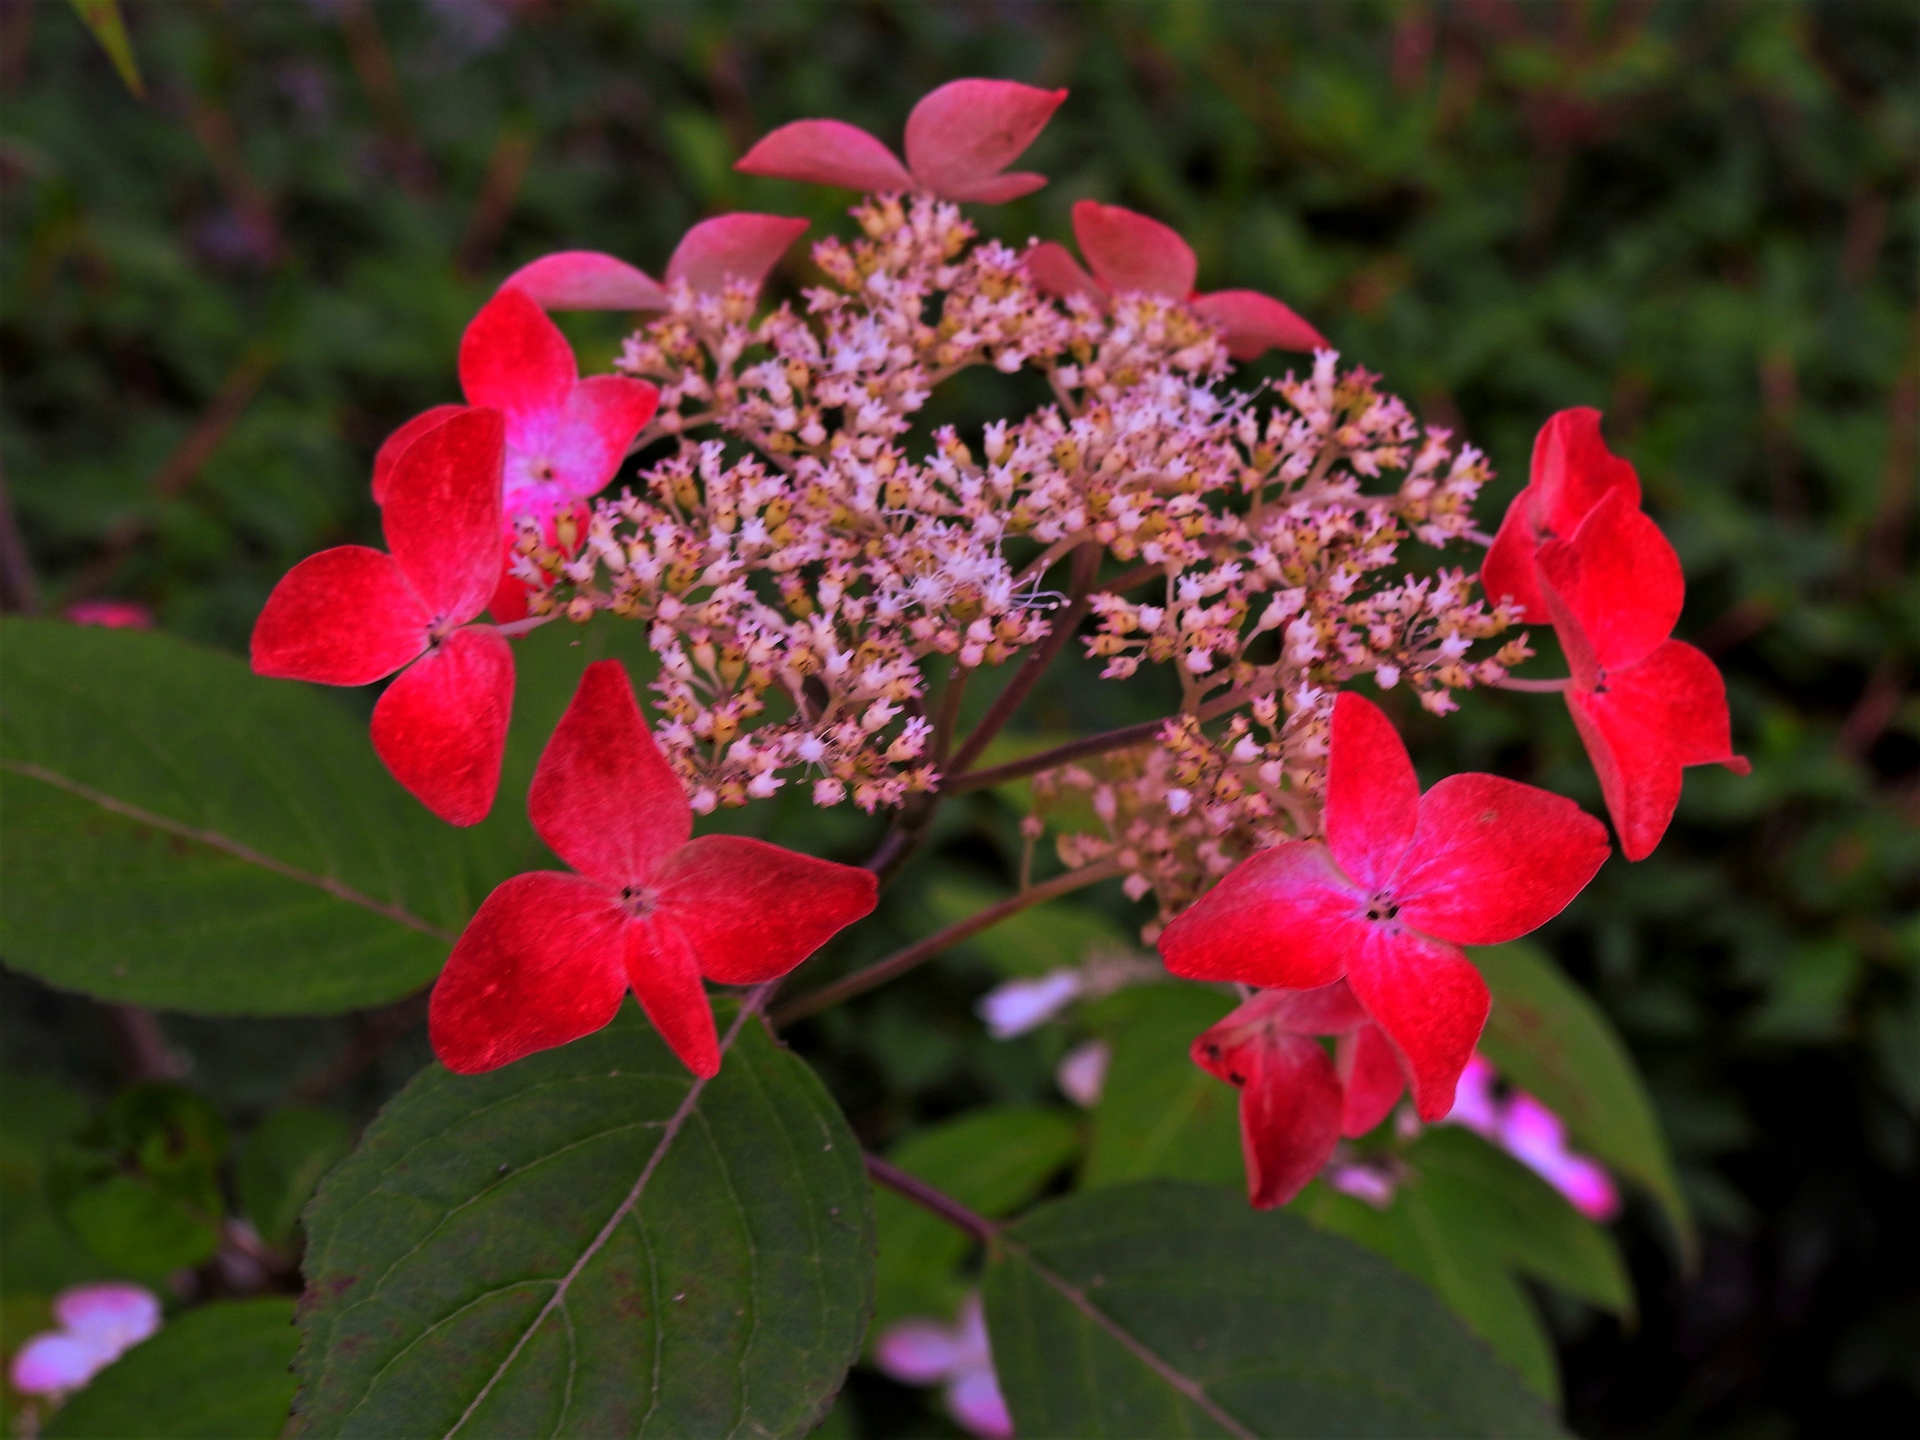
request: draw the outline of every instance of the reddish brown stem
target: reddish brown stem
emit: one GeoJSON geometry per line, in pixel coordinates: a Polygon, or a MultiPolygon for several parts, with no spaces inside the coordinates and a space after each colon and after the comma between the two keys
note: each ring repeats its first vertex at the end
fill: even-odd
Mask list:
{"type": "Polygon", "coordinates": [[[998,1225],[890,1162],[870,1152],[865,1152],[863,1157],[870,1178],[878,1185],[890,1190],[982,1243],[989,1243],[1000,1233],[998,1225]]]}
{"type": "Polygon", "coordinates": [[[1099,560],[1098,547],[1084,543],[1072,553],[1071,601],[1013,677],[953,757],[948,768],[952,773],[964,773],[1005,725],[1037,681],[1070,640],[1090,607],[1090,594],[1099,560]]]}
{"type": "Polygon", "coordinates": [[[903,949],[881,961],[773,1009],[768,1017],[778,1029],[874,988],[914,968],[1015,913],[1118,875],[1121,867],[1110,861],[1076,870],[1024,890],[903,949]]]}

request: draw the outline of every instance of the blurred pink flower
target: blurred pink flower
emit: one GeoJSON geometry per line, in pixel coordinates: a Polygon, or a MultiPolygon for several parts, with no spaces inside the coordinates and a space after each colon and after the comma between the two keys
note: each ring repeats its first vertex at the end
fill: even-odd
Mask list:
{"type": "Polygon", "coordinates": [[[128,1349],[150,1337],[161,1327],[161,1307],[158,1298],[143,1287],[116,1281],[74,1286],[60,1293],[53,1302],[53,1314],[61,1329],[32,1335],[14,1356],[9,1374],[14,1389],[25,1395],[57,1395],[81,1388],[128,1349]]]}
{"type": "Polygon", "coordinates": [[[905,1384],[921,1386],[944,1385],[947,1412],[967,1432],[993,1440],[1014,1435],[1013,1424],[995,1377],[980,1298],[976,1292],[963,1303],[954,1323],[949,1325],[927,1318],[914,1318],[895,1323],[880,1336],[875,1348],[875,1362],[884,1373],[905,1384]]]}
{"type": "Polygon", "coordinates": [[[1556,1114],[1534,1096],[1517,1090],[1502,1098],[1493,1091],[1496,1077],[1493,1065],[1476,1052],[1460,1079],[1453,1108],[1441,1123],[1461,1125],[1490,1140],[1543,1177],[1588,1218],[1600,1221],[1611,1219],[1621,1207],[1617,1188],[1600,1163],[1568,1150],[1566,1126],[1556,1114]]]}
{"type": "Polygon", "coordinates": [[[119,628],[152,629],[154,624],[152,612],[144,605],[130,601],[105,599],[80,601],[68,607],[64,613],[67,620],[75,624],[119,628]]]}

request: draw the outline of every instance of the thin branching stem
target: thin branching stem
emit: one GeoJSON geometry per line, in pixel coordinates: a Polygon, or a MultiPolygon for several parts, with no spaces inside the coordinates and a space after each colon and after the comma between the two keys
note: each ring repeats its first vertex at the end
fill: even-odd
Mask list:
{"type": "Polygon", "coordinates": [[[1554,679],[1527,679],[1508,677],[1490,682],[1493,688],[1529,693],[1561,693],[1569,689],[1573,683],[1570,677],[1554,679]]]}
{"type": "Polygon", "coordinates": [[[769,1019],[778,1029],[890,981],[1016,913],[1119,875],[1122,868],[1114,861],[1103,861],[1065,874],[1022,891],[835,982],[773,1008],[769,1019]]]}
{"type": "Polygon", "coordinates": [[[1072,576],[1069,604],[1051,627],[1046,637],[1036,646],[953,757],[948,768],[955,773],[964,773],[1005,725],[1038,680],[1072,638],[1091,605],[1090,596],[1099,560],[1099,549],[1089,543],[1073,551],[1072,576]]]}
{"type": "MultiPolygon", "coordinates": [[[[1080,738],[1000,765],[948,776],[942,782],[941,795],[954,796],[1007,783],[1078,760],[1142,744],[1152,740],[1166,724],[1181,717],[1174,715],[1080,738]]],[[[1202,722],[1222,716],[1255,698],[1254,694],[1242,688],[1202,704],[1195,713],[1202,722]]]]}
{"type": "Polygon", "coordinates": [[[998,1235],[1001,1226],[871,1151],[863,1155],[868,1174],[874,1183],[897,1194],[982,1243],[988,1243],[998,1235]]]}

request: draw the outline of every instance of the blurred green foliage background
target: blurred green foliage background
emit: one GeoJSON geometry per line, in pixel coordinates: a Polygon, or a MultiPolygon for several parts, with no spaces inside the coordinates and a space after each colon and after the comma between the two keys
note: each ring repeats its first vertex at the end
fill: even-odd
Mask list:
{"type": "MultiPolygon", "coordinates": [[[[655,272],[687,224],[723,208],[779,210],[838,225],[839,197],[734,175],[729,163],[766,128],[803,115],[837,115],[893,140],[914,98],[950,77],[995,74],[1074,91],[1026,162],[1054,178],[1033,198],[976,216],[990,234],[1065,236],[1071,202],[1089,196],[1146,209],[1181,228],[1202,256],[1201,287],[1254,286],[1282,296],[1432,421],[1460,427],[1499,467],[1486,527],[1524,478],[1532,432],[1557,407],[1599,405],[1692,581],[1682,633],[1719,659],[1753,778],[1696,771],[1667,843],[1638,866],[1616,859],[1545,939],[1615,1018],[1649,1075],[1706,1237],[1698,1273],[1679,1274],[1646,1215],[1625,1222],[1643,1307],[1636,1329],[1567,1308],[1556,1314],[1572,1424],[1585,1435],[1884,1433],[1920,1427],[1920,738],[1916,467],[1920,460],[1920,24],[1909,0],[1222,3],[612,0],[132,0],[123,5],[147,93],[134,97],[64,2],[1,5],[0,461],[30,568],[6,565],[10,605],[58,609],[87,596],[139,600],[169,629],[237,651],[271,583],[306,553],[378,532],[366,483],[372,449],[402,419],[453,396],[461,326],[508,269],[552,248],[607,248],[655,272]]],[[[799,1033],[871,1141],[973,1103],[1050,1096],[1043,1043],[988,1043],[967,1008],[988,972],[962,957],[799,1033]]],[[[1600,805],[1592,775],[1553,697],[1486,694],[1448,723],[1401,714],[1424,771],[1490,767],[1600,805]]],[[[167,1020],[200,1085],[243,1120],[286,1098],[366,1027],[167,1020]]],[[[118,1080],[109,1024],[89,1004],[6,978],[7,1063],[106,1093],[118,1080]]],[[[956,814],[911,894],[1006,881],[1019,855],[1010,822],[987,805],[956,814]]],[[[1134,720],[1082,686],[1039,696],[1039,710],[1091,726],[1134,720]]],[[[353,1082],[363,1108],[425,1059],[416,1033],[353,1082]]],[[[566,317],[589,368],[603,368],[620,334],[613,317],[566,317]]],[[[823,852],[850,843],[843,821],[800,838],[823,852]]],[[[790,294],[807,274],[798,251],[774,282],[790,294]]],[[[912,1413],[876,1389],[873,1414],[912,1413]]]]}

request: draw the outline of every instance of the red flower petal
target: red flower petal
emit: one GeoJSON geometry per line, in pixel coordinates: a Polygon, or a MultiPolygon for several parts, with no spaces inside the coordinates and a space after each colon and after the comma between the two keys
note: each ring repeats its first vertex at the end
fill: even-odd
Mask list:
{"type": "Polygon", "coordinates": [[[912,191],[915,187],[912,176],[886,146],[862,129],[836,120],[809,119],[789,123],[761,138],[733,167],[740,173],[829,185],[865,193],[912,191]]]}
{"type": "Polygon", "coordinates": [[[545,747],[529,790],[528,808],[533,825],[544,841],[573,868],[616,889],[645,882],[662,859],[689,840],[693,816],[680,781],[660,752],[639,711],[627,674],[621,662],[606,659],[587,666],[574,696],[545,747]]]}
{"type": "Polygon", "coordinates": [[[509,624],[528,617],[527,597],[528,593],[526,584],[514,576],[503,572],[499,583],[488,605],[489,613],[496,624],[509,624]]]}
{"type": "Polygon", "coordinates": [[[1397,1050],[1410,1081],[1420,1119],[1434,1122],[1451,1110],[1455,1085],[1482,1031],[1491,1004],[1488,989],[1478,973],[1456,947],[1406,929],[1395,932],[1371,926],[1368,945],[1349,962],[1347,978],[1356,995],[1397,1050]]]}
{"type": "Polygon", "coordinates": [[[430,995],[429,1032],[435,1053],[450,1070],[467,1075],[493,1069],[534,1052],[571,1042],[603,1027],[613,1019],[628,985],[623,966],[623,933],[631,919],[605,888],[572,875],[539,871],[509,878],[490,894],[463,931],[430,995]]]}
{"type": "Polygon", "coordinates": [[[1615,489],[1592,509],[1571,539],[1543,543],[1536,556],[1536,573],[1574,673],[1583,686],[1593,684],[1595,669],[1618,670],[1642,660],[1670,636],[1684,603],[1684,575],[1676,552],[1652,520],[1631,506],[1626,491],[1615,489]]]}
{"type": "Polygon", "coordinates": [[[459,355],[459,376],[469,403],[497,408],[507,416],[509,440],[518,445],[523,432],[540,430],[550,414],[563,405],[578,376],[576,358],[561,331],[521,287],[502,288],[475,316],[463,334],[459,355]]]}
{"type": "Polygon", "coordinates": [[[1622,491],[1632,509],[1640,505],[1640,486],[1631,464],[1609,452],[1600,430],[1601,412],[1585,407],[1562,411],[1549,418],[1537,436],[1532,458],[1530,483],[1511,504],[1480,572],[1484,591],[1495,600],[1508,595],[1523,607],[1523,623],[1548,623],[1552,618],[1534,577],[1534,551],[1547,540],[1571,537],[1594,506],[1609,493],[1622,491]]]}
{"type": "Polygon", "coordinates": [[[501,490],[504,454],[504,420],[498,410],[472,408],[425,432],[399,456],[387,480],[382,519],[390,550],[418,594],[440,620],[458,624],[474,618],[485,608],[503,570],[501,490]]]}
{"type": "Polygon", "coordinates": [[[393,673],[426,649],[429,612],[391,556],[365,546],[342,546],[310,556],[284,575],[268,598],[251,635],[251,665],[256,674],[336,685],[363,685],[393,673]]]}
{"type": "Polygon", "coordinates": [[[1382,710],[1353,692],[1342,692],[1336,698],[1332,720],[1325,809],[1327,845],[1340,869],[1362,890],[1373,893],[1384,889],[1402,863],[1413,836],[1420,805],[1418,781],[1405,745],[1382,710]]]}
{"type": "Polygon", "coordinates": [[[1252,1203],[1261,1209],[1288,1201],[1325,1165],[1339,1136],[1342,1105],[1340,1083],[1322,1045],[1291,1032],[1285,1016],[1302,994],[1324,1000],[1337,990],[1333,1003],[1365,1019],[1343,983],[1308,992],[1262,991],[1195,1039],[1189,1052],[1195,1064],[1221,1080],[1242,1088],[1240,1107],[1243,1148],[1252,1203]]]}
{"type": "Polygon", "coordinates": [[[1455,944],[1500,944],[1529,932],[1563,910],[1595,874],[1610,850],[1604,826],[1569,800],[1541,789],[1492,775],[1468,773],[1445,777],[1421,798],[1418,823],[1405,863],[1389,886],[1401,923],[1455,944]]]}
{"type": "Polygon", "coordinates": [[[392,470],[399,458],[414,441],[452,416],[462,412],[468,407],[443,403],[417,415],[397,429],[383,442],[374,459],[371,484],[372,497],[377,505],[383,503],[386,486],[392,470]]]}
{"type": "Polygon", "coordinates": [[[1193,303],[1196,310],[1223,327],[1228,352],[1235,360],[1246,361],[1257,358],[1269,349],[1307,351],[1328,348],[1327,342],[1313,327],[1280,301],[1251,290],[1228,290],[1197,297],[1193,303]]]}
{"type": "Polygon", "coordinates": [[[1342,1082],[1344,1097],[1341,1126],[1342,1133],[1351,1137],[1363,1136],[1385,1119],[1406,1086],[1396,1050],[1377,1025],[1368,1023],[1341,1037],[1336,1047],[1336,1070],[1342,1082]]]}
{"type": "Polygon", "coordinates": [[[650,1021],[678,1058],[698,1077],[710,1078],[720,1072],[721,1062],[715,1025],[690,944],[672,921],[657,913],[639,918],[628,930],[625,957],[627,978],[650,1021]]]}
{"type": "Polygon", "coordinates": [[[1629,860],[1641,860],[1657,846],[1676,809],[1682,785],[1682,766],[1717,762],[1744,775],[1751,767],[1732,751],[1724,681],[1710,659],[1695,647],[1670,639],[1640,664],[1608,676],[1604,691],[1569,691],[1568,704],[1598,776],[1623,851],[1629,860]]]}
{"type": "Polygon", "coordinates": [[[711,835],[695,839],[664,859],[653,872],[648,883],[663,925],[670,921],[687,940],[701,974],[720,984],[753,984],[784,976],[845,926],[871,913],[877,901],[877,880],[873,872],[812,857],[746,837],[711,835]]]}
{"type": "Polygon", "coordinates": [[[1082,252],[1097,280],[1112,293],[1145,292],[1185,301],[1192,294],[1198,263],[1191,248],[1172,228],[1136,211],[1088,200],[1079,202],[1073,208],[1073,225],[1082,252]]]}
{"type": "Polygon", "coordinates": [[[370,730],[373,747],[397,780],[433,812],[454,825],[474,825],[487,816],[497,791],[512,705],[515,669],[507,641],[492,627],[472,626],[453,631],[433,650],[399,676],[381,696],[374,709],[370,730]]]}
{"type": "Polygon", "coordinates": [[[1601,412],[1587,406],[1560,411],[1549,419],[1537,436],[1531,462],[1530,488],[1535,488],[1533,510],[1538,540],[1571,536],[1594,506],[1609,493],[1622,492],[1630,509],[1638,509],[1642,493],[1632,464],[1609,451],[1601,431],[1601,412]]]}
{"type": "Polygon", "coordinates": [[[1295,841],[1260,852],[1246,859],[1200,900],[1168,924],[1157,944],[1168,970],[1179,976],[1208,981],[1233,981],[1301,990],[1328,984],[1339,978],[1350,956],[1364,946],[1371,925],[1364,918],[1365,899],[1335,867],[1324,844],[1295,841]]]}
{"type": "Polygon", "coordinates": [[[733,213],[711,218],[693,226],[680,241],[666,267],[665,278],[669,286],[684,280],[696,294],[719,294],[729,280],[745,280],[757,288],[795,240],[809,228],[809,220],[756,213],[733,213]]]}
{"type": "Polygon", "coordinates": [[[1103,307],[1108,299],[1106,291],[1085,270],[1065,247],[1053,242],[1042,242],[1031,247],[1023,258],[1023,264],[1033,284],[1044,293],[1066,298],[1080,294],[1103,307]]]}
{"type": "Polygon", "coordinates": [[[511,274],[499,288],[520,290],[542,308],[550,310],[622,310],[645,311],[664,309],[668,301],[664,290],[644,272],[610,254],[588,251],[562,251],[538,258],[511,274]]]}
{"type": "Polygon", "coordinates": [[[1538,492],[1531,485],[1520,492],[1510,504],[1479,571],[1482,590],[1491,601],[1510,600],[1520,607],[1520,623],[1551,624],[1551,615],[1534,573],[1534,557],[1538,542],[1531,515],[1538,492]]]}
{"type": "Polygon", "coordinates": [[[547,436],[543,456],[557,485],[575,498],[596,494],[615,476],[633,440],[651,419],[658,406],[658,388],[647,382],[623,376],[595,376],[576,382],[547,436]]]}
{"type": "Polygon", "coordinates": [[[1262,991],[1240,1009],[1252,1012],[1253,1007],[1263,1001],[1268,1003],[1277,1023],[1293,1033],[1316,1035],[1340,1034],[1370,1022],[1345,980],[1310,989],[1262,991]]]}
{"type": "Polygon", "coordinates": [[[920,187],[948,200],[1002,203],[1044,186],[1046,177],[1031,174],[1003,175],[999,173],[1029,147],[1067,95],[1067,90],[1044,90],[1010,81],[987,79],[961,79],[942,85],[921,99],[910,114],[905,129],[905,153],[909,169],[920,187]]]}
{"type": "Polygon", "coordinates": [[[1258,1209],[1286,1204],[1318,1174],[1331,1156],[1340,1134],[1343,1095],[1333,1065],[1322,1046],[1312,1040],[1270,1031],[1245,1053],[1251,1072],[1240,1096],[1240,1118],[1250,1203],[1258,1209]]]}

